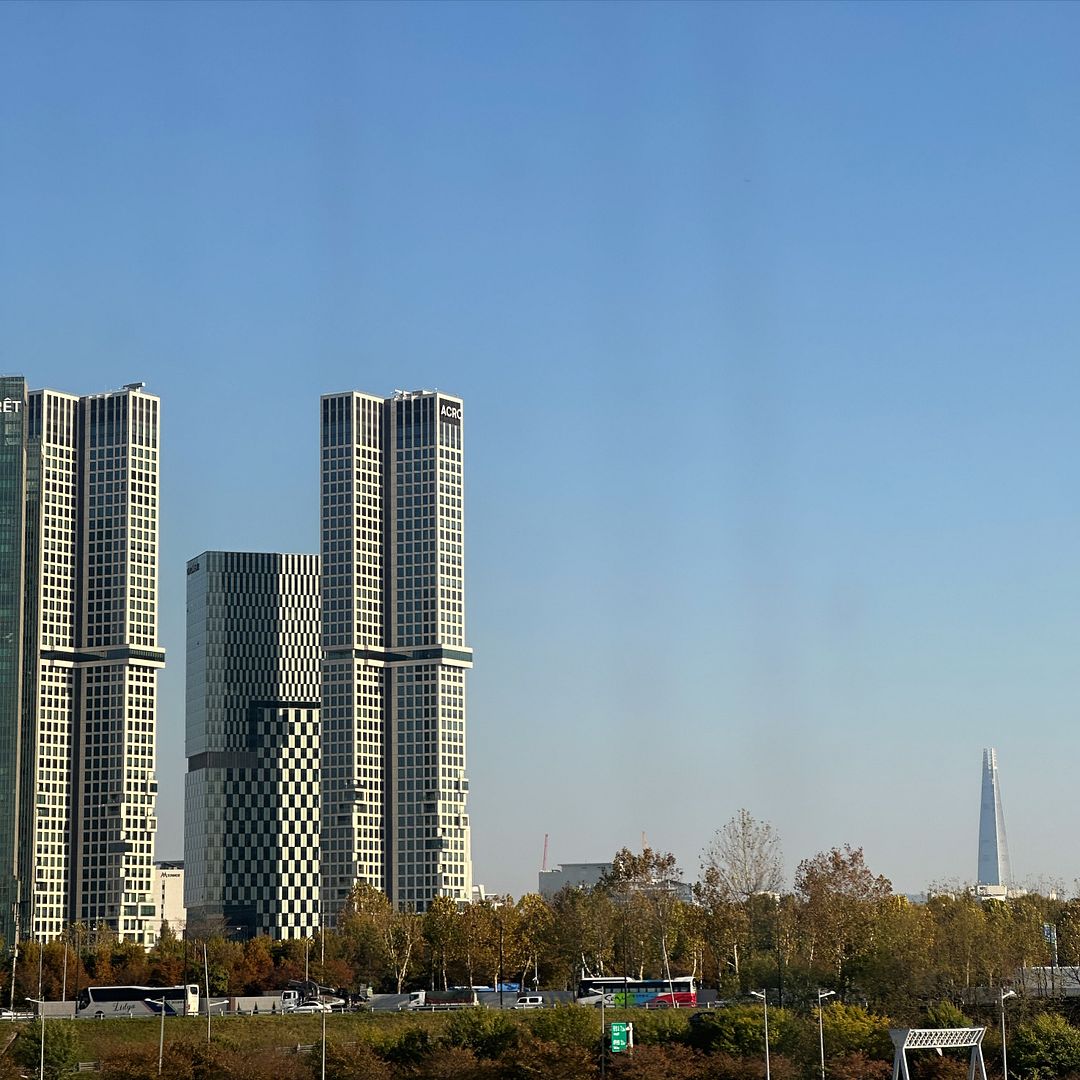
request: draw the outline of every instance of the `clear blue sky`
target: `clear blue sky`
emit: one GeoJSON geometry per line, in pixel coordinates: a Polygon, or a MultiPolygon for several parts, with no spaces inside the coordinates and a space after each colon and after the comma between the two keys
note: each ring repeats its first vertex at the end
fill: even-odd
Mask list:
{"type": "Polygon", "coordinates": [[[998,4],[40,4],[0,5],[0,369],[83,394],[142,378],[163,400],[162,639],[170,658],[160,686],[160,856],[182,852],[184,560],[204,549],[317,550],[317,397],[326,391],[440,387],[467,400],[468,635],[478,655],[470,686],[469,748],[475,877],[493,890],[533,889],[546,832],[552,862],[598,860],[642,839],[677,854],[691,878],[709,835],[743,805],[779,829],[789,865],[837,843],[864,845],[870,866],[906,891],[975,873],[981,747],[998,746],[1014,867],[1020,876],[1080,876],[1074,830],[1080,689],[1080,365],[1080,75],[1076,5],[998,4]]]}

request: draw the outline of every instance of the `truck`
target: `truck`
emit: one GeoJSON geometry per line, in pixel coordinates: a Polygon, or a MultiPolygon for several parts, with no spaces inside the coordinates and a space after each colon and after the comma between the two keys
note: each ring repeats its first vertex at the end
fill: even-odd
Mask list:
{"type": "Polygon", "coordinates": [[[266,994],[230,997],[226,1006],[228,1011],[235,1014],[281,1014],[290,1013],[305,1006],[318,1005],[325,1006],[329,1011],[344,1012],[348,1006],[348,1002],[342,997],[326,993],[315,993],[307,994],[302,990],[294,987],[284,990],[277,994],[266,994]]]}
{"type": "Polygon", "coordinates": [[[229,997],[226,1008],[228,1012],[236,1014],[278,1014],[291,1011],[300,1003],[301,997],[297,990],[290,989],[275,994],[271,993],[229,997]]]}
{"type": "Polygon", "coordinates": [[[421,990],[410,992],[406,1008],[411,1011],[422,1010],[448,1010],[475,1007],[479,1005],[479,1001],[476,991],[471,988],[454,988],[442,991],[421,990]]]}

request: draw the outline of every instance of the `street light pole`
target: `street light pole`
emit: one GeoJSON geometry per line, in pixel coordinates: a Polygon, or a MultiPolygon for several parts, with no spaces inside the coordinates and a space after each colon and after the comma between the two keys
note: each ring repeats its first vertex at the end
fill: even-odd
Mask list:
{"type": "Polygon", "coordinates": [[[601,1044],[600,1073],[602,1079],[605,1075],[606,1053],[606,1028],[605,1015],[606,995],[603,985],[600,988],[601,995],[600,999],[601,1019],[601,1044]]]}
{"type": "Polygon", "coordinates": [[[41,1025],[40,1036],[40,1070],[39,1074],[40,1080],[44,1080],[45,1074],[45,1023],[44,1000],[40,998],[38,999],[27,998],[26,1000],[37,1006],[38,1018],[41,1025]]]}
{"type": "Polygon", "coordinates": [[[164,1028],[166,1001],[164,994],[160,1001],[161,1013],[159,1043],[158,1075],[162,1075],[163,1057],[164,1033],[164,1028]]]}
{"type": "Polygon", "coordinates": [[[499,929],[499,959],[498,964],[499,968],[498,979],[499,1007],[501,1012],[504,1008],[504,973],[503,969],[504,961],[504,926],[502,909],[500,909],[498,915],[499,929]]]}
{"type": "Polygon", "coordinates": [[[825,998],[836,995],[834,990],[824,990],[818,989],[818,996],[819,1043],[820,1053],[821,1080],[825,1080],[825,1059],[823,1035],[823,1027],[822,1014],[823,1012],[822,1003],[825,998]]]}
{"type": "MultiPolygon", "coordinates": [[[[321,1080],[325,1080],[326,1076],[326,1014],[324,1010],[321,1014],[321,1080]]],[[[325,929],[320,926],[320,979],[325,981],[325,929]]],[[[321,986],[318,1000],[322,1001],[321,986]]]]}
{"type": "Polygon", "coordinates": [[[755,991],[750,991],[751,995],[759,998],[763,1001],[764,1013],[764,1036],[765,1058],[765,1080],[771,1080],[769,1040],[768,1029],[768,1018],[767,991],[764,987],[761,992],[755,991]]]}
{"type": "Polygon", "coordinates": [[[209,1049],[211,1041],[211,1018],[208,961],[207,946],[205,942],[203,944],[204,970],[204,982],[206,997],[207,1027],[207,1044],[209,1049]]]}
{"type": "Polygon", "coordinates": [[[1015,991],[1011,990],[1006,991],[1002,987],[999,1000],[1001,1016],[1002,1057],[1003,1073],[1004,1080],[1008,1080],[1007,1061],[1006,1035],[1005,1018],[1005,1008],[1004,1003],[1006,999],[1018,996],[1015,991]]]}

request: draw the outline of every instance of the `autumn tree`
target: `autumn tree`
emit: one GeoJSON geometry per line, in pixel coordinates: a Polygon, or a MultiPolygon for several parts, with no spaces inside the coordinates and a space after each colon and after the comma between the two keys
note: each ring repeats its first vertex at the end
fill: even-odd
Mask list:
{"type": "Polygon", "coordinates": [[[541,965],[548,947],[554,922],[554,914],[548,903],[538,894],[532,893],[524,895],[518,902],[518,933],[520,937],[521,981],[522,990],[529,981],[535,986],[539,986],[541,965]],[[530,968],[533,974],[531,981],[529,976],[530,968]]]}
{"type": "Polygon", "coordinates": [[[463,910],[460,925],[460,946],[463,963],[469,985],[482,985],[493,981],[499,965],[499,931],[497,907],[501,901],[497,898],[489,897],[469,905],[463,910]]]}
{"type": "Polygon", "coordinates": [[[185,978],[185,966],[184,943],[180,940],[167,922],[163,922],[161,932],[156,942],[147,954],[149,979],[152,985],[168,986],[181,984],[185,978]]]}
{"type": "Polygon", "coordinates": [[[451,898],[439,896],[433,899],[423,917],[423,935],[429,958],[430,983],[432,989],[436,989],[436,983],[444,990],[448,988],[448,959],[455,942],[460,935],[459,928],[459,915],[457,905],[451,898]]]}
{"type": "Polygon", "coordinates": [[[388,968],[399,994],[419,952],[423,934],[422,918],[412,910],[398,911],[385,895],[364,882],[358,882],[349,894],[339,919],[343,934],[378,950],[382,963],[388,968]]]}
{"type": "Polygon", "coordinates": [[[884,876],[875,876],[866,865],[862,849],[846,845],[799,862],[795,877],[795,894],[800,904],[799,918],[806,965],[811,972],[817,970],[833,979],[841,990],[847,987],[857,963],[872,949],[881,904],[892,895],[891,883],[884,876]]]}
{"type": "Polygon", "coordinates": [[[659,945],[664,978],[671,978],[671,955],[684,917],[683,904],[680,896],[682,873],[673,854],[657,852],[646,846],[639,855],[625,847],[615,854],[610,872],[600,885],[612,894],[618,904],[625,905],[629,908],[638,907],[646,913],[648,923],[659,945]]]}
{"type": "Polygon", "coordinates": [[[910,903],[905,897],[895,896],[880,905],[873,941],[864,961],[860,978],[860,987],[871,1002],[887,1011],[892,1017],[918,1026],[920,1005],[934,995],[932,956],[935,938],[934,915],[925,904],[910,903]]]}
{"type": "Polygon", "coordinates": [[[734,902],[747,902],[751,896],[762,893],[779,893],[783,882],[783,856],[779,837],[769,822],[758,822],[746,809],[742,809],[718,830],[702,855],[703,882],[722,899],[734,902]]]}
{"type": "Polygon", "coordinates": [[[582,971],[591,976],[603,975],[610,967],[615,929],[615,914],[612,898],[605,889],[582,889],[568,886],[558,892],[551,902],[553,924],[550,935],[550,959],[555,968],[556,980],[566,986],[572,986],[582,971]]]}

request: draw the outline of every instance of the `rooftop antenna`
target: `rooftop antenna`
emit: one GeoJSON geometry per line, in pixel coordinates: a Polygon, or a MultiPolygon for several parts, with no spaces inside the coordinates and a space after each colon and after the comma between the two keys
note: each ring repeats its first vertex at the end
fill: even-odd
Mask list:
{"type": "Polygon", "coordinates": [[[545,833],[544,839],[541,872],[547,872],[548,866],[547,864],[548,860],[548,856],[549,834],[545,833]]]}

